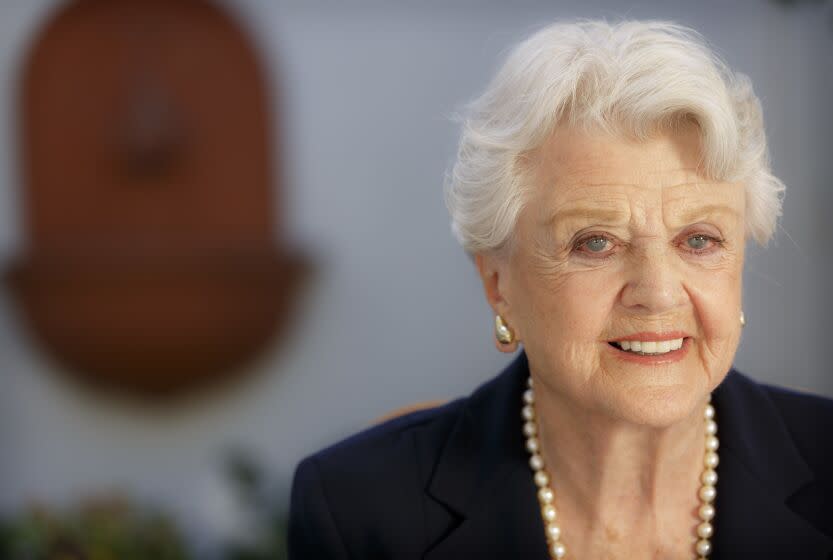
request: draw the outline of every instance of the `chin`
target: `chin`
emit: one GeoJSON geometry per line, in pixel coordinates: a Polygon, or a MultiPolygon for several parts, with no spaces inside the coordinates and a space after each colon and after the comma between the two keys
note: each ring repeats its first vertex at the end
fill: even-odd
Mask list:
{"type": "Polygon", "coordinates": [[[659,429],[667,428],[690,419],[706,398],[707,394],[703,389],[691,384],[680,384],[676,385],[647,385],[639,387],[631,387],[618,393],[614,399],[615,403],[610,403],[613,414],[622,420],[637,425],[659,429]]]}

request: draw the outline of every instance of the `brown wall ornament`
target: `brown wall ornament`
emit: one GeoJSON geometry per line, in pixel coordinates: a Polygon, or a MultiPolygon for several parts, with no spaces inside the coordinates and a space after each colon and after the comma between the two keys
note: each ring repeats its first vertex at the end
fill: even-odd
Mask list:
{"type": "Polygon", "coordinates": [[[275,180],[282,171],[270,158],[275,151],[268,131],[276,101],[268,98],[257,61],[243,33],[223,12],[204,0],[73,0],[60,9],[37,36],[24,69],[21,95],[22,163],[25,249],[9,271],[9,281],[34,336],[66,368],[97,384],[145,395],[175,394],[236,371],[277,335],[277,328],[286,323],[304,261],[283,242],[275,180]]]}

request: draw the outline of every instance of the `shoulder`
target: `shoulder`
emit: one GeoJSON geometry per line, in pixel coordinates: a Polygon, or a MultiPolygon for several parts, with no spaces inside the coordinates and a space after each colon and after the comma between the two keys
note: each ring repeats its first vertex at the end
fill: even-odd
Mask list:
{"type": "Polygon", "coordinates": [[[315,464],[323,479],[333,485],[342,484],[353,485],[363,479],[367,479],[377,485],[398,471],[394,468],[398,464],[414,466],[412,461],[416,459],[416,450],[439,453],[442,444],[453,427],[465,403],[466,398],[460,398],[444,405],[407,414],[368,428],[319,451],[303,460],[298,467],[315,464]]]}
{"type": "Polygon", "coordinates": [[[292,484],[288,542],[290,558],[294,558],[405,557],[412,551],[422,549],[422,533],[415,528],[421,525],[424,517],[422,495],[433,465],[464,407],[465,399],[459,399],[442,406],[410,413],[367,429],[307,457],[297,467],[292,484]]]}
{"type": "Polygon", "coordinates": [[[800,431],[817,431],[823,428],[833,429],[833,399],[817,394],[760,382],[760,386],[779,409],[788,425],[800,431]]]}

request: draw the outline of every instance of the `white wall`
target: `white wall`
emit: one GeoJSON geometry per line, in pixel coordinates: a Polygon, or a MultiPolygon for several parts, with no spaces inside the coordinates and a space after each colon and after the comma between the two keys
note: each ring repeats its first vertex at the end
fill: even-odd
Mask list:
{"type": "MultiPolygon", "coordinates": [[[[171,409],[149,409],[88,393],[60,377],[56,365],[31,345],[5,292],[0,297],[0,510],[9,511],[31,498],[62,502],[102,487],[120,487],[181,513],[193,535],[207,541],[227,524],[217,483],[219,459],[230,444],[249,446],[267,462],[282,492],[296,462],[304,455],[363,426],[382,413],[409,402],[460,395],[497,372],[507,360],[492,348],[490,316],[471,266],[451,237],[441,195],[442,175],[453,157],[457,131],[446,117],[484,85],[507,46],[554,17],[593,16],[675,19],[701,30],[736,68],[750,74],[764,103],[775,170],[789,186],[782,229],[773,247],[750,254],[745,282],[746,329],[736,364],[758,378],[833,395],[833,382],[821,334],[833,330],[829,284],[833,254],[826,225],[832,205],[833,146],[833,33],[828,10],[815,3],[790,9],[762,0],[694,2],[684,0],[625,3],[613,0],[448,2],[361,1],[342,3],[272,0],[224,1],[253,36],[268,70],[282,91],[288,212],[293,235],[310,250],[318,262],[318,279],[309,287],[293,337],[282,351],[267,353],[246,379],[227,393],[205,396],[171,409]]],[[[15,167],[15,83],[28,40],[53,0],[5,0],[0,8],[0,257],[7,260],[20,245],[19,185],[15,167]]]]}

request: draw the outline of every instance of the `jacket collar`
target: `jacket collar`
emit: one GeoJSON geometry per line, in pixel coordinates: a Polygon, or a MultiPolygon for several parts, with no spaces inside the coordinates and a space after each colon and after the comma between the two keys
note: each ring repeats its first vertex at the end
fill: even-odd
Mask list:
{"type": "MultiPolygon", "coordinates": [[[[520,405],[528,373],[527,357],[522,353],[500,375],[483,385],[467,399],[435,465],[426,490],[434,505],[445,511],[449,523],[434,525],[424,560],[435,560],[484,557],[547,559],[548,555],[534,484],[523,439],[520,405]]],[[[796,493],[814,483],[812,472],[797,450],[776,408],[759,384],[732,370],[714,394],[721,444],[713,560],[736,558],[795,557],[797,543],[801,543],[801,557],[809,560],[827,558],[833,547],[833,540],[816,529],[784,502],[796,493]]]]}

